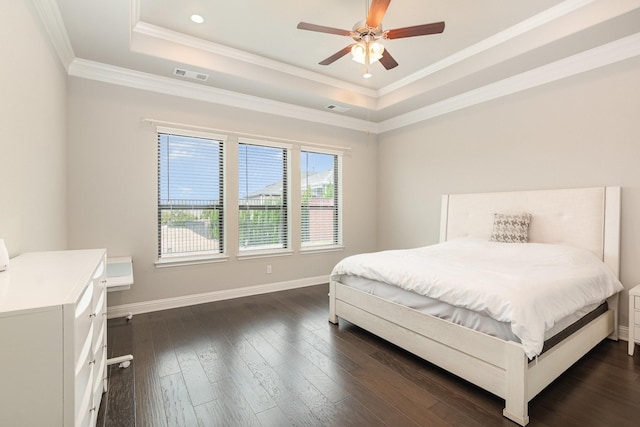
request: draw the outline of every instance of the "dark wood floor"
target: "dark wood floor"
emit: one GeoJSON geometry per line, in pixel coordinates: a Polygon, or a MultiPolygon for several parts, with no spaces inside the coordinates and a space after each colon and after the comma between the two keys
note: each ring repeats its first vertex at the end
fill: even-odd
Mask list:
{"type": "MultiPolygon", "coordinates": [[[[338,327],[327,323],[328,302],[326,285],[138,315],[130,322],[120,319],[108,320],[108,340],[110,356],[133,352],[135,359],[128,369],[109,368],[109,392],[103,395],[98,425],[107,427],[130,426],[152,427],[203,426],[516,426],[501,415],[504,404],[502,400],[344,321],[338,327]]],[[[546,389],[530,403],[531,426],[637,426],[640,422],[640,355],[626,356],[626,342],[605,340],[546,389]]]]}

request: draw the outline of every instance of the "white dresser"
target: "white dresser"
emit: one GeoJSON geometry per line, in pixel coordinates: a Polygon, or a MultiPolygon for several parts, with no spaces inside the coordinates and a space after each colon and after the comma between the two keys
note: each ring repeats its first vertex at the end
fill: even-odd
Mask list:
{"type": "Polygon", "coordinates": [[[0,273],[0,426],[94,426],[103,392],[106,386],[106,251],[102,249],[87,250],[28,253],[12,259],[8,270],[0,273]]]}

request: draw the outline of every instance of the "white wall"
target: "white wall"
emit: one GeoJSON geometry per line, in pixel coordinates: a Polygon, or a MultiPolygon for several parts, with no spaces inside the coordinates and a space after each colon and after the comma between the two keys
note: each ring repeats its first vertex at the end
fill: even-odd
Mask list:
{"type": "Polygon", "coordinates": [[[0,237],[5,239],[11,257],[29,251],[65,249],[66,245],[66,73],[51,46],[30,1],[3,1],[0,7],[0,142],[0,237]]]}
{"type": "MultiPolygon", "coordinates": [[[[285,282],[312,277],[328,276],[333,266],[345,255],[376,250],[376,179],[377,147],[375,137],[364,133],[254,112],[71,77],[68,84],[69,114],[69,244],[71,248],[106,247],[110,256],[131,255],[134,261],[135,284],[130,291],[109,294],[110,306],[218,291],[256,285],[285,282]],[[225,262],[182,267],[156,268],[157,236],[157,138],[155,128],[144,122],[143,117],[187,124],[351,148],[351,153],[345,156],[343,169],[344,231],[345,251],[291,256],[246,260],[236,260],[237,247],[229,243],[229,260],[225,262]],[[266,274],[266,264],[272,264],[273,274],[266,274]]],[[[229,161],[229,191],[234,191],[234,162],[229,161]]],[[[229,224],[228,233],[235,233],[234,224],[229,224]]]]}
{"type": "MultiPolygon", "coordinates": [[[[379,218],[378,237],[379,249],[410,247],[432,244],[438,241],[441,194],[456,193],[600,186],[622,186],[621,280],[628,290],[640,282],[640,153],[640,59],[635,58],[617,64],[440,117],[380,136],[378,157],[379,201],[379,218]]],[[[627,325],[627,292],[621,302],[621,324],[627,325]]]]}
{"type": "MultiPolygon", "coordinates": [[[[6,239],[11,256],[34,250],[65,249],[68,239],[70,248],[106,247],[111,255],[133,255],[136,266],[136,284],[131,291],[109,296],[113,305],[326,275],[337,260],[352,253],[435,243],[438,238],[440,195],[445,193],[615,185],[623,186],[621,278],[627,290],[640,281],[640,173],[637,162],[640,157],[640,62],[637,58],[384,134],[376,138],[362,133],[74,78],[70,80],[67,93],[67,78],[29,2],[2,2],[0,17],[0,39],[17,41],[0,46],[0,130],[0,238],[6,239]],[[140,120],[144,117],[349,147],[353,150],[344,163],[344,192],[345,252],[238,261],[233,254],[225,263],[163,269],[154,268],[156,244],[156,146],[154,129],[140,120]],[[265,275],[266,263],[273,265],[273,274],[265,275]]],[[[626,310],[622,310],[621,324],[628,324],[626,310]]],[[[621,307],[628,302],[624,294],[621,307]]]]}

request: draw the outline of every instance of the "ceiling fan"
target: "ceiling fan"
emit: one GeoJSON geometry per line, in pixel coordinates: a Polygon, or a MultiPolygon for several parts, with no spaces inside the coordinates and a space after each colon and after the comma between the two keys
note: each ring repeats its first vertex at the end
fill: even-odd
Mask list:
{"type": "Polygon", "coordinates": [[[302,22],[297,25],[298,29],[352,37],[357,42],[347,46],[319,63],[321,65],[329,65],[342,57],[351,51],[354,60],[366,66],[364,78],[372,77],[369,71],[369,64],[379,61],[387,71],[399,65],[379,41],[383,39],[394,39],[441,33],[444,31],[445,22],[438,22],[383,31],[382,22],[391,0],[373,0],[364,23],[360,22],[356,23],[351,31],[302,22]]]}

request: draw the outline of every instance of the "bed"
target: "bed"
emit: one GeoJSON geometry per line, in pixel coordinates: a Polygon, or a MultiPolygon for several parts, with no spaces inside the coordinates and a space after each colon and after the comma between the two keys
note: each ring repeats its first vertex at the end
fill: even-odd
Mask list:
{"type": "MultiPolygon", "coordinates": [[[[522,343],[500,338],[462,326],[372,294],[365,289],[352,286],[335,279],[342,276],[332,276],[330,283],[330,305],[329,322],[336,323],[342,318],[395,344],[481,387],[505,400],[503,415],[521,425],[529,423],[528,403],[551,382],[602,340],[608,338],[618,340],[618,292],[606,299],[607,305],[589,318],[550,348],[531,359],[522,343]]],[[[463,238],[489,240],[492,233],[494,213],[503,212],[509,213],[524,212],[533,214],[527,235],[530,242],[575,247],[588,252],[601,260],[617,278],[619,273],[620,187],[599,187],[593,188],[443,195],[442,200],[440,242],[453,242],[463,238]]]]}

